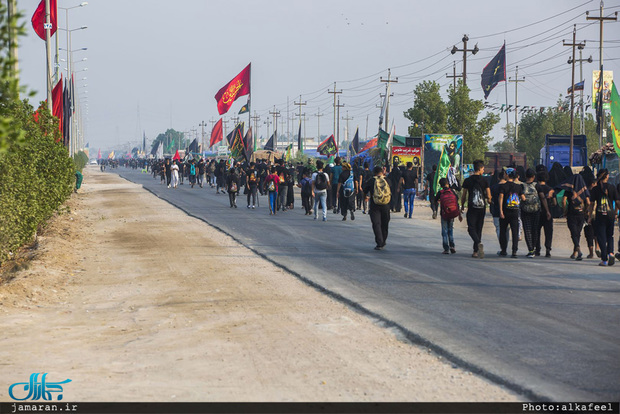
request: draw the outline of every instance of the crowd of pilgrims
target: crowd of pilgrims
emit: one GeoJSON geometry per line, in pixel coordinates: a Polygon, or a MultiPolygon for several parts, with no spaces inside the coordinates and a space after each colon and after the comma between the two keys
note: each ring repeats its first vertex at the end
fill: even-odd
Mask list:
{"type": "MultiPolygon", "coordinates": [[[[573,246],[573,251],[570,258],[574,260],[583,260],[583,255],[580,243],[582,234],[584,234],[588,249],[587,258],[593,258],[595,254],[601,258],[599,266],[611,266],[620,256],[619,252],[614,255],[614,244],[613,240],[615,220],[620,207],[620,183],[617,187],[609,183],[610,175],[608,169],[598,169],[596,176],[590,167],[586,166],[578,173],[573,173],[571,168],[562,166],[556,162],[549,171],[544,165],[539,165],[534,169],[525,170],[523,167],[505,168],[494,173],[490,182],[491,201],[490,210],[496,226],[498,240],[502,249],[498,254],[506,256],[510,236],[505,229],[510,225],[513,240],[512,247],[512,256],[516,258],[517,244],[523,230],[528,250],[528,257],[541,256],[541,238],[544,233],[546,256],[550,258],[553,239],[553,218],[565,217],[573,246]],[[512,213],[507,207],[507,195],[514,191],[521,197],[521,207],[512,213]],[[533,211],[527,208],[531,203],[527,202],[527,192],[539,197],[540,201],[538,211],[533,211]]],[[[620,239],[618,249],[620,252],[620,239]]]]}
{"type": "MultiPolygon", "coordinates": [[[[554,218],[565,217],[573,245],[571,259],[582,260],[581,237],[585,237],[588,250],[587,258],[601,257],[600,266],[612,266],[620,253],[614,254],[613,236],[616,216],[620,209],[620,183],[617,187],[609,183],[609,171],[600,168],[596,175],[588,165],[581,172],[574,174],[571,168],[555,163],[549,171],[543,164],[526,170],[520,166],[511,166],[482,177],[491,194],[488,203],[485,196],[482,219],[468,223],[468,231],[474,241],[474,257],[478,257],[477,245],[481,245],[482,227],[487,205],[492,216],[501,250],[496,253],[505,257],[512,236],[512,256],[516,257],[518,242],[524,233],[529,257],[540,256],[543,246],[547,257],[551,256],[554,218]],[[531,186],[540,198],[540,206],[537,211],[527,211],[525,193],[531,186]],[[511,210],[508,206],[508,196],[514,189],[523,200],[519,209],[511,210]]],[[[174,189],[181,185],[215,188],[217,194],[228,194],[231,208],[237,208],[239,193],[244,192],[247,209],[255,209],[259,204],[259,194],[268,196],[270,215],[294,208],[294,188],[300,188],[302,203],[306,215],[317,215],[318,200],[313,200],[313,181],[316,177],[317,167],[328,176],[326,209],[342,216],[342,220],[355,219],[354,212],[361,209],[365,215],[369,210],[365,187],[366,183],[373,180],[373,173],[368,164],[356,159],[350,164],[337,157],[335,162],[324,167],[320,160],[315,163],[310,159],[294,166],[283,161],[232,162],[222,159],[191,159],[184,161],[162,160],[124,161],[125,166],[150,171],[154,178],[159,178],[162,185],[174,189]],[[352,173],[356,191],[345,197],[344,184],[352,173]]],[[[410,166],[392,166],[385,170],[385,177],[392,191],[389,209],[392,213],[401,213],[404,204],[406,218],[411,218],[420,171],[410,166]]],[[[440,209],[440,192],[434,195],[429,190],[433,184],[435,165],[433,171],[424,177],[424,190],[417,196],[429,199],[433,220],[440,209]]],[[[461,209],[468,207],[468,219],[471,210],[472,186],[465,183],[462,187],[469,188],[469,201],[464,195],[461,201],[461,209]]],[[[458,182],[448,187],[458,193],[464,190],[458,182]]],[[[324,207],[322,220],[326,220],[326,211],[324,207]]]]}
{"type": "MultiPolygon", "coordinates": [[[[231,208],[236,208],[240,191],[245,195],[248,209],[255,209],[259,204],[259,195],[269,196],[269,206],[270,214],[287,211],[294,208],[295,200],[295,187],[300,188],[302,203],[306,215],[310,215],[315,211],[312,187],[313,179],[318,167],[327,175],[329,184],[326,189],[327,196],[325,202],[326,209],[343,215],[345,221],[350,212],[351,220],[355,218],[354,213],[356,209],[367,213],[368,205],[362,190],[364,184],[372,178],[373,174],[368,165],[357,160],[350,165],[337,156],[333,163],[328,165],[323,169],[321,161],[314,162],[309,158],[306,164],[300,163],[294,166],[281,160],[272,161],[260,159],[255,162],[230,162],[226,160],[204,159],[197,160],[191,159],[184,161],[165,160],[149,161],[149,168],[154,178],[159,177],[161,183],[169,188],[174,189],[181,185],[197,186],[201,188],[208,186],[216,189],[216,194],[228,194],[231,208]],[[352,195],[345,197],[344,183],[352,174],[355,190],[352,195]]],[[[401,177],[401,170],[397,167],[391,175],[397,182],[401,177]]],[[[397,193],[395,184],[394,194],[397,193]]]]}

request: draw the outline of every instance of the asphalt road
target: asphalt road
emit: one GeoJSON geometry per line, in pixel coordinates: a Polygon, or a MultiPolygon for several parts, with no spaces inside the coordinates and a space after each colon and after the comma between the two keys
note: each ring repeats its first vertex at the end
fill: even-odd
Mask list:
{"type": "Polygon", "coordinates": [[[487,257],[483,260],[471,258],[471,240],[464,230],[455,229],[456,255],[442,256],[439,222],[435,220],[406,220],[400,214],[392,216],[387,247],[382,251],[373,250],[374,240],[368,216],[357,213],[355,221],[341,222],[341,216],[328,213],[327,223],[304,215],[298,199],[294,210],[272,216],[268,214],[266,197],[260,197],[261,206],[255,210],[247,210],[243,194],[239,199],[239,209],[229,209],[228,195],[216,195],[214,189],[182,186],[175,190],[167,188],[151,175],[121,167],[113,172],[144,187],[159,197],[229,234],[248,247],[295,274],[306,282],[369,315],[412,342],[428,346],[448,360],[536,400],[573,401],[600,400],[619,401],[620,394],[620,267],[599,268],[593,261],[574,262],[567,259],[568,251],[550,258],[516,259],[496,257],[494,243],[487,244],[487,257]]]}

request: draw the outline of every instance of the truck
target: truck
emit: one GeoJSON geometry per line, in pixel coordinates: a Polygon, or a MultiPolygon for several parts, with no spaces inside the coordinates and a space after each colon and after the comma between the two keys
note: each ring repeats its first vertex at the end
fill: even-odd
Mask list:
{"type": "Polygon", "coordinates": [[[496,171],[499,171],[502,167],[511,166],[522,166],[527,169],[527,164],[526,153],[522,152],[515,152],[502,151],[498,152],[485,152],[485,172],[492,174],[496,171]]]}
{"type": "MultiPolygon", "coordinates": [[[[540,158],[539,163],[545,165],[549,171],[555,162],[559,162],[563,167],[569,165],[570,136],[546,134],[545,139],[545,143],[540,152],[540,158]]],[[[587,141],[585,135],[573,135],[573,167],[582,167],[587,165],[587,141]]]]}

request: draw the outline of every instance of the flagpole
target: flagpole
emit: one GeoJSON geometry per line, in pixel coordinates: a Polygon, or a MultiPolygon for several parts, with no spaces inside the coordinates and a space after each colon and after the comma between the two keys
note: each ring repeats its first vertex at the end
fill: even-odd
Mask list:
{"type": "MultiPolygon", "coordinates": [[[[508,83],[505,76],[504,75],[505,89],[505,95],[506,115],[506,128],[507,138],[508,136],[509,115],[508,113],[508,83]]],[[[504,71],[506,67],[506,62],[504,65],[504,71]]],[[[504,48],[505,46],[505,40],[504,42],[504,48]]],[[[514,149],[516,152],[516,147],[514,149]]]]}
{"type": "Polygon", "coordinates": [[[250,64],[250,76],[249,74],[250,82],[250,90],[248,100],[248,126],[251,127],[251,93],[252,81],[251,83],[252,78],[251,61],[250,64]]]}
{"type": "Polygon", "coordinates": [[[52,96],[52,69],[51,35],[51,19],[50,0],[45,0],[45,32],[47,71],[47,105],[48,109],[51,113],[53,109],[52,96]]]}

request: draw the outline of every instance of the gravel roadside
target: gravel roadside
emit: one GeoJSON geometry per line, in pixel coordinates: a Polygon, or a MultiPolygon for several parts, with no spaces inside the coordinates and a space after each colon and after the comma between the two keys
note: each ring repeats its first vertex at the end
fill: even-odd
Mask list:
{"type": "Polygon", "coordinates": [[[27,268],[11,274],[11,280],[0,285],[0,377],[6,380],[0,388],[0,400],[9,402],[8,388],[11,383],[26,381],[32,372],[47,372],[51,381],[73,380],[64,387],[64,401],[474,401],[518,401],[524,398],[448,363],[426,349],[401,342],[392,332],[315,290],[199,220],[190,217],[132,183],[88,167],[82,190],[67,203],[71,211],[54,219],[39,240],[37,255],[27,268]]]}

